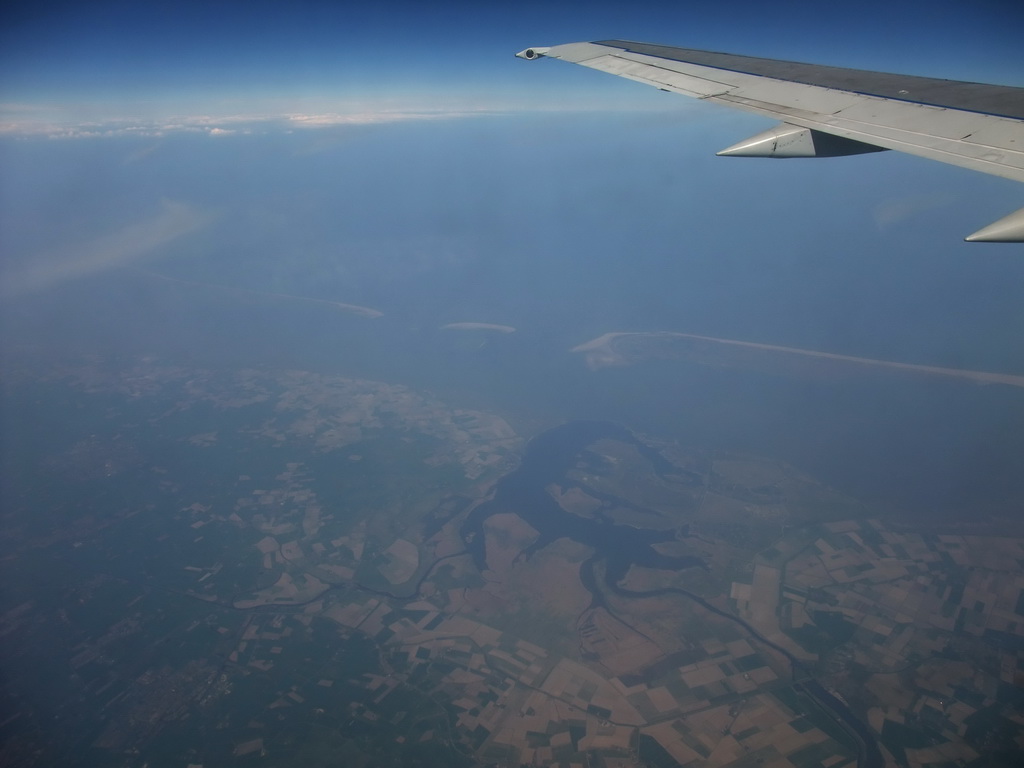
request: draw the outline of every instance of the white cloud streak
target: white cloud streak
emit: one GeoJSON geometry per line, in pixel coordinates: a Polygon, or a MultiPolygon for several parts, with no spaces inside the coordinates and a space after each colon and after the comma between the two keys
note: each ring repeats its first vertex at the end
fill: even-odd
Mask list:
{"type": "Polygon", "coordinates": [[[892,198],[881,201],[874,208],[874,218],[877,225],[880,229],[885,229],[929,211],[950,206],[956,202],[958,197],[953,191],[936,191],[898,198],[892,198]]]}
{"type": "Polygon", "coordinates": [[[213,217],[183,203],[165,200],[157,214],[80,245],[36,256],[27,267],[2,276],[1,296],[12,298],[44,290],[54,285],[86,276],[108,269],[125,266],[205,226],[213,217]]]}

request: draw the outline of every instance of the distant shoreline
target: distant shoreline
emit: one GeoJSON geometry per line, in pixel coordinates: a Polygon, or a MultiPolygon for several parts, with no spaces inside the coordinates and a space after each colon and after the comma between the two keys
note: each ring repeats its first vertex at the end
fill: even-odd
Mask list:
{"type": "Polygon", "coordinates": [[[511,326],[476,322],[457,322],[451,323],[441,326],[441,330],[490,330],[502,333],[514,333],[517,329],[511,326]]]}
{"type": "Polygon", "coordinates": [[[570,351],[586,353],[589,366],[593,368],[630,364],[615,348],[615,341],[627,337],[668,337],[695,340],[764,351],[845,362],[866,366],[890,368],[907,372],[971,380],[983,384],[1002,384],[1024,388],[1024,375],[1019,375],[922,365],[878,359],[858,357],[820,351],[705,336],[678,332],[660,331],[656,332],[610,332],[575,347],[570,351]]]}

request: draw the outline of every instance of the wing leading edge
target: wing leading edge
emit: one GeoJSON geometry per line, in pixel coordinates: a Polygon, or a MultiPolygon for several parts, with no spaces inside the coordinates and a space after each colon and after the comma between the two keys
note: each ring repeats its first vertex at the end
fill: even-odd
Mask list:
{"type": "MultiPolygon", "coordinates": [[[[1024,88],[961,82],[815,65],[616,40],[527,49],[515,55],[523,59],[558,58],[670,91],[779,119],[782,124],[721,151],[719,155],[774,158],[839,156],[892,149],[1015,180],[1024,183],[1024,88]]],[[[1024,213],[1024,208],[968,236],[969,241],[1024,242],[1024,213]]]]}

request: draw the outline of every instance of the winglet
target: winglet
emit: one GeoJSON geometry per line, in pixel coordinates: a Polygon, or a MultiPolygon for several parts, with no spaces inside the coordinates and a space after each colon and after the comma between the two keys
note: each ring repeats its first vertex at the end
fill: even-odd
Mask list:
{"type": "Polygon", "coordinates": [[[549,47],[535,47],[531,48],[528,48],[514,55],[517,57],[528,60],[536,59],[542,57],[547,54],[550,49],[549,47]]]}
{"type": "Polygon", "coordinates": [[[1015,212],[983,228],[965,238],[969,242],[1024,242],[1024,208],[1015,212]]]}

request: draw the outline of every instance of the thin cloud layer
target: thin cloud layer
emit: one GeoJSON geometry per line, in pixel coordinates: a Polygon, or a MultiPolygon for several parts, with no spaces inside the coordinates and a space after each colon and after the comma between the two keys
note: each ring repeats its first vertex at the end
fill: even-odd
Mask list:
{"type": "Polygon", "coordinates": [[[213,217],[184,203],[164,200],[159,213],[106,235],[80,245],[38,256],[24,269],[3,275],[0,295],[11,298],[43,290],[57,284],[83,277],[108,269],[125,266],[207,225],[213,217]]]}
{"type": "Polygon", "coordinates": [[[21,103],[0,103],[0,137],[35,137],[61,139],[134,136],[155,137],[187,133],[215,136],[265,134],[307,129],[461,119],[529,112],[685,111],[686,103],[625,100],[610,100],[606,97],[573,96],[556,99],[534,96],[518,96],[506,100],[441,99],[442,106],[417,99],[407,104],[395,99],[345,104],[286,103],[282,104],[247,105],[235,114],[216,114],[191,110],[173,115],[145,116],[128,114],[130,107],[102,107],[98,105],[28,105],[21,103]],[[105,112],[108,116],[95,118],[96,112],[105,112]]]}
{"type": "Polygon", "coordinates": [[[176,134],[204,134],[212,136],[259,134],[306,128],[317,128],[348,125],[364,125],[411,121],[450,119],[488,114],[484,111],[468,112],[375,112],[354,113],[293,114],[269,116],[246,115],[215,117],[204,115],[193,115],[160,120],[137,120],[119,119],[96,122],[69,122],[31,119],[10,119],[0,122],[0,136],[25,137],[38,137],[60,139],[138,136],[143,137],[159,137],[176,134]]]}

